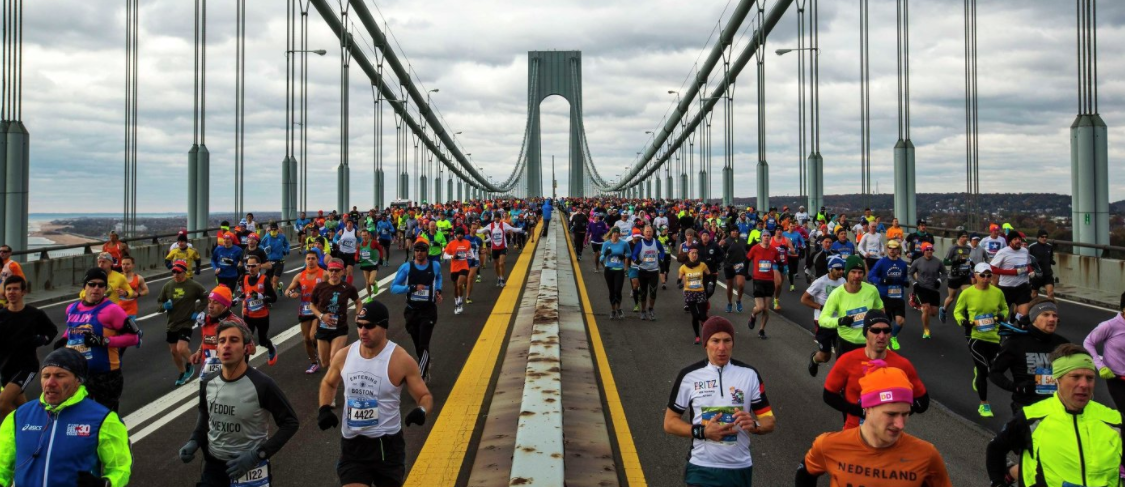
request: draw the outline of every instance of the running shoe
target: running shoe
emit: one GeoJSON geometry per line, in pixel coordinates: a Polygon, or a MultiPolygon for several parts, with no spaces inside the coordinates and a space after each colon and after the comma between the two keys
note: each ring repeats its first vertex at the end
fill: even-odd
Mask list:
{"type": "Polygon", "coordinates": [[[471,298],[466,298],[465,304],[472,304],[473,302],[471,298]]]}
{"type": "Polygon", "coordinates": [[[667,290],[667,285],[668,284],[664,283],[662,285],[662,290],[667,290]]]}
{"type": "Polygon", "coordinates": [[[789,291],[791,292],[795,291],[795,285],[793,284],[792,283],[789,287],[789,291]]]}
{"type": "Polygon", "coordinates": [[[504,288],[506,285],[506,279],[501,279],[500,282],[499,286],[502,288],[504,288]]]}
{"type": "Polygon", "coordinates": [[[655,311],[651,309],[650,309],[648,313],[650,322],[651,321],[656,321],[655,315],[655,311]]]}
{"type": "Polygon", "coordinates": [[[819,368],[818,364],[816,363],[814,359],[816,352],[814,352],[809,356],[808,371],[811,377],[815,377],[817,376],[819,368]]]}
{"type": "Polygon", "coordinates": [[[947,322],[947,311],[945,307],[940,307],[938,313],[938,317],[941,322],[943,324],[947,322]]]}
{"type": "Polygon", "coordinates": [[[732,313],[733,307],[731,303],[728,303],[726,306],[726,313],[732,313]]]}
{"type": "Polygon", "coordinates": [[[187,365],[186,374],[187,380],[185,381],[190,381],[192,377],[194,377],[196,369],[195,368],[193,364],[189,364],[187,365]]]}
{"type": "Polygon", "coordinates": [[[701,345],[701,338],[697,336],[697,337],[694,338],[694,345],[701,345]]]}
{"type": "Polygon", "coordinates": [[[988,418],[994,417],[994,413],[993,415],[990,404],[981,404],[978,408],[978,412],[981,417],[988,418]]]}
{"type": "Polygon", "coordinates": [[[306,369],[305,373],[308,374],[313,374],[319,371],[320,367],[319,363],[314,362],[306,369]]]}
{"type": "Polygon", "coordinates": [[[774,300],[773,309],[776,311],[780,311],[781,309],[780,303],[778,299],[776,297],[774,300]]]}
{"type": "Polygon", "coordinates": [[[278,355],[276,347],[272,347],[267,350],[268,352],[268,358],[267,363],[270,367],[276,364],[278,355]]]}
{"type": "Polygon", "coordinates": [[[178,387],[183,385],[189,380],[190,376],[185,369],[185,372],[180,374],[176,381],[175,382],[175,386],[178,387]]]}
{"type": "Polygon", "coordinates": [[[758,333],[758,337],[763,340],[768,338],[764,329],[760,329],[758,333]]]}
{"type": "Polygon", "coordinates": [[[638,302],[637,304],[634,305],[633,311],[635,312],[639,312],[640,311],[640,307],[638,302]]]}
{"type": "Polygon", "coordinates": [[[742,304],[739,300],[736,304],[736,309],[739,313],[743,312],[743,308],[744,309],[742,304]]]}
{"type": "Polygon", "coordinates": [[[647,312],[643,311],[641,311],[640,310],[639,315],[640,320],[644,321],[647,320],[647,312]]]}
{"type": "Polygon", "coordinates": [[[282,284],[280,282],[277,286],[276,290],[278,294],[282,294],[284,290],[284,288],[282,284]]]}
{"type": "Polygon", "coordinates": [[[364,297],[363,303],[367,304],[375,300],[375,296],[372,292],[372,294],[369,294],[365,299],[364,297]]]}
{"type": "Polygon", "coordinates": [[[752,314],[752,315],[749,319],[747,324],[749,329],[752,330],[755,328],[756,324],[756,315],[752,314]]]}
{"type": "Polygon", "coordinates": [[[891,337],[890,342],[890,347],[891,349],[896,351],[900,349],[900,345],[898,340],[897,337],[891,337]]]}
{"type": "Polygon", "coordinates": [[[462,313],[462,309],[460,305],[456,305],[454,311],[455,315],[458,315],[462,313]]]}
{"type": "Polygon", "coordinates": [[[924,332],[922,336],[923,339],[931,339],[931,335],[930,332],[924,332]]]}
{"type": "Polygon", "coordinates": [[[482,282],[481,277],[480,275],[477,275],[475,279],[476,284],[477,283],[481,283],[482,282]]]}

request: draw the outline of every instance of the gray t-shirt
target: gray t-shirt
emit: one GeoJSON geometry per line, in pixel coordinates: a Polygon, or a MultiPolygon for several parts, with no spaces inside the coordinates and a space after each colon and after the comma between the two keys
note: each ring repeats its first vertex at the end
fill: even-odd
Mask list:
{"type": "Polygon", "coordinates": [[[915,286],[933,290],[939,290],[940,286],[938,280],[946,276],[946,271],[941,259],[933,258],[927,259],[922,256],[913,260],[908,270],[908,275],[915,286]]]}
{"type": "Polygon", "coordinates": [[[210,455],[224,461],[236,458],[241,452],[249,450],[263,450],[268,458],[277,452],[296,432],[299,426],[297,417],[287,399],[274,381],[254,368],[248,368],[245,374],[233,380],[224,379],[221,373],[211,374],[200,382],[199,416],[191,438],[206,448],[210,455]],[[278,432],[268,439],[270,415],[278,425],[278,432]]]}

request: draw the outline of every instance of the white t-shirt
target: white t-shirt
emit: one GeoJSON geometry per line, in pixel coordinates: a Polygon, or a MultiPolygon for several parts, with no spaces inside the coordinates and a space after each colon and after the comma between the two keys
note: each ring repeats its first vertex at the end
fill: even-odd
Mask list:
{"type": "Polygon", "coordinates": [[[882,258],[884,253],[884,240],[882,235],[877,232],[870,232],[863,235],[859,243],[857,250],[860,255],[867,258],[876,259],[882,258]]]}
{"type": "MultiPolygon", "coordinates": [[[[844,286],[847,280],[843,277],[833,280],[827,274],[817,279],[807,288],[806,292],[812,296],[814,302],[823,306],[826,302],[830,294],[837,288],[844,286]]],[[[814,309],[814,320],[818,320],[821,311],[818,309],[814,309]]]]}
{"type": "Polygon", "coordinates": [[[1007,247],[1007,242],[1005,237],[1001,235],[994,239],[990,235],[981,240],[979,245],[984,248],[989,260],[993,259],[1000,250],[1007,247]]]}
{"type": "Polygon", "coordinates": [[[1025,249],[1014,250],[1009,246],[1005,246],[997,252],[990,263],[994,267],[1002,269],[1015,269],[1018,274],[1014,276],[1004,275],[999,275],[999,285],[1003,287],[1013,287],[1029,283],[1029,277],[1028,273],[1032,270],[1030,265],[1029,252],[1025,249]]]}

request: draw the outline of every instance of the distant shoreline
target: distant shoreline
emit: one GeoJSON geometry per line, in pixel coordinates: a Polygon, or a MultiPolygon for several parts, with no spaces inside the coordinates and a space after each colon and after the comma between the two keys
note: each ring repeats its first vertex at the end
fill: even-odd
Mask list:
{"type": "Polygon", "coordinates": [[[29,236],[48,240],[53,243],[45,245],[52,246],[65,246],[89,243],[97,243],[97,240],[74,234],[60,231],[66,226],[54,224],[47,222],[39,223],[39,229],[31,232],[30,231],[29,236]]]}

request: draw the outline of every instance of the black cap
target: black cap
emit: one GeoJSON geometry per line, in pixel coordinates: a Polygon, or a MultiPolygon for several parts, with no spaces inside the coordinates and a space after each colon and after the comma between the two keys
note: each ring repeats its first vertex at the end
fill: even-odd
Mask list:
{"type": "Polygon", "coordinates": [[[460,226],[459,226],[454,229],[454,234],[457,235],[463,235],[466,233],[464,228],[460,226]]]}
{"type": "Polygon", "coordinates": [[[67,348],[60,348],[50,353],[43,361],[40,370],[49,366],[58,367],[66,370],[74,374],[81,382],[85,382],[88,372],[88,364],[86,358],[80,353],[73,349],[67,348]]]}
{"type": "Polygon", "coordinates": [[[1040,229],[1038,232],[1037,236],[1040,237],[1045,237],[1049,236],[1049,233],[1044,229],[1040,229]]]}
{"type": "Polygon", "coordinates": [[[887,315],[883,310],[871,310],[866,313],[864,317],[863,330],[865,335],[870,327],[877,323],[881,323],[890,325],[891,321],[887,315]]]}
{"type": "Polygon", "coordinates": [[[83,286],[87,283],[92,280],[99,279],[103,281],[108,283],[108,277],[106,272],[100,268],[96,267],[90,269],[87,271],[83,280],[83,286]]]}
{"type": "Polygon", "coordinates": [[[186,242],[188,241],[188,237],[185,235],[182,234],[177,236],[177,240],[178,242],[181,241],[186,242]]]}
{"type": "Polygon", "coordinates": [[[278,224],[275,222],[272,223],[271,222],[268,228],[270,229],[268,230],[278,230],[279,228],[278,224]]]}
{"type": "Polygon", "coordinates": [[[923,219],[919,219],[917,222],[918,225],[925,225],[926,223],[927,222],[923,219]]]}
{"type": "Polygon", "coordinates": [[[383,327],[385,329],[389,328],[389,310],[384,304],[376,300],[373,300],[364,304],[356,318],[357,322],[361,321],[369,323],[373,323],[377,326],[383,327]]]}
{"type": "Polygon", "coordinates": [[[968,236],[968,232],[964,230],[962,230],[958,232],[958,238],[962,237],[966,237],[968,236]]]}

